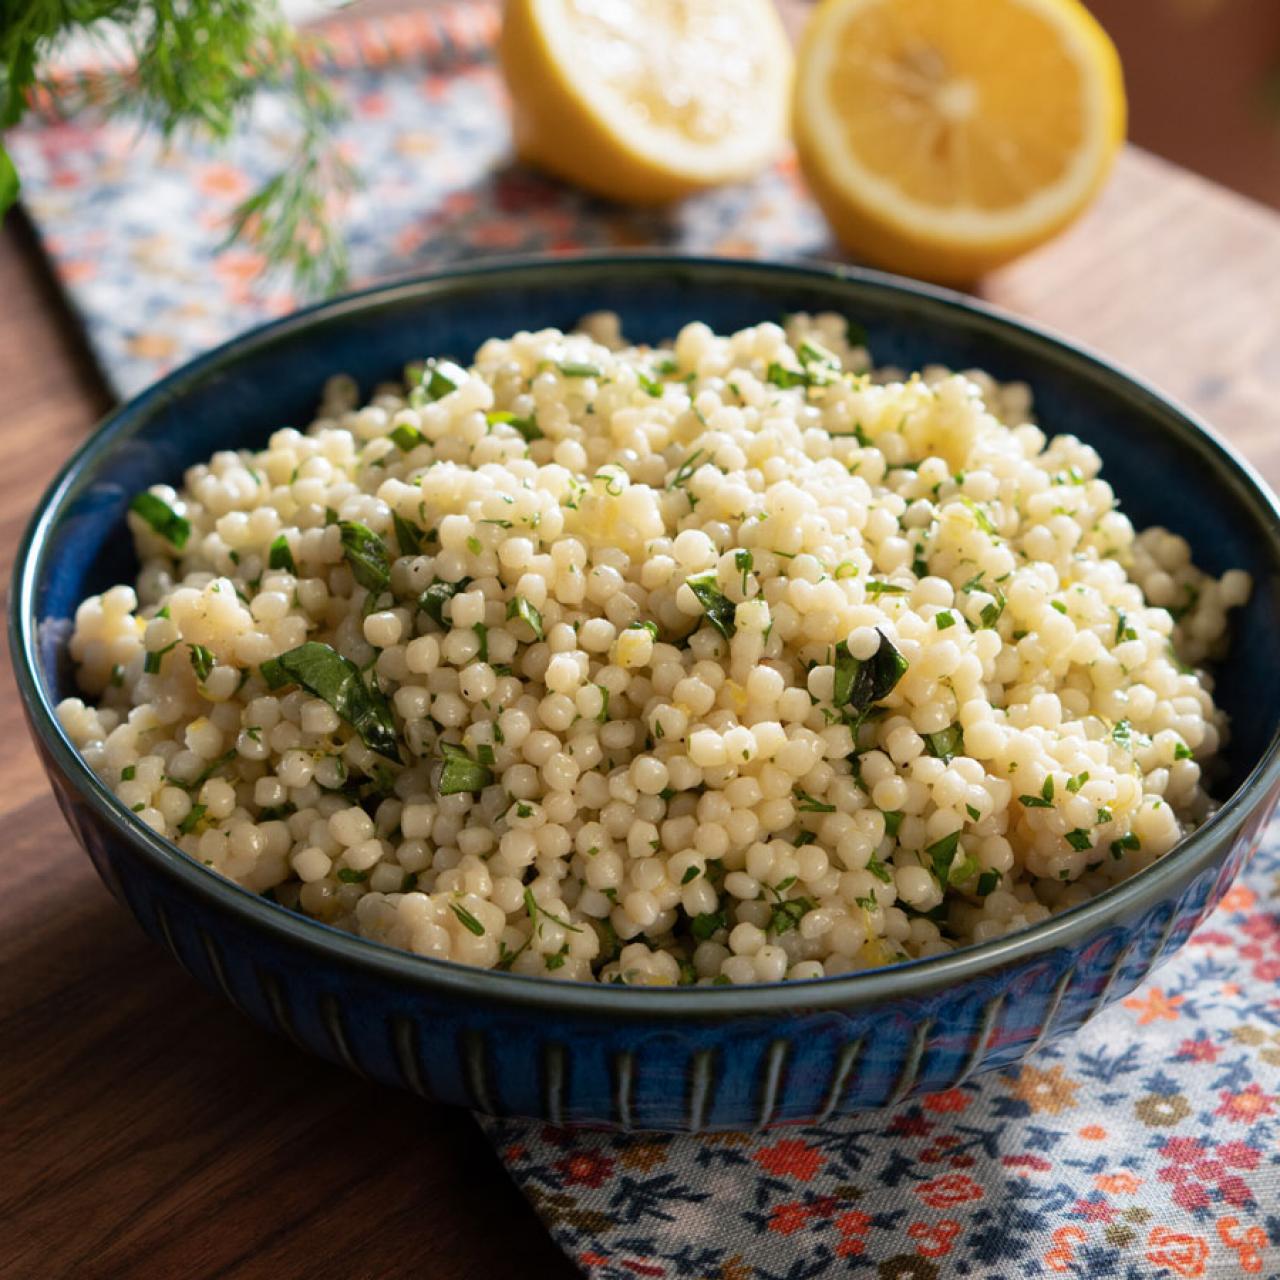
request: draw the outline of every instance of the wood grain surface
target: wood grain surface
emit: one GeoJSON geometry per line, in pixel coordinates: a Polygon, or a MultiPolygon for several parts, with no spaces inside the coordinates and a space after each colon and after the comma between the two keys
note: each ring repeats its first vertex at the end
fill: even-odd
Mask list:
{"type": "MultiPolygon", "coordinates": [[[[258,1031],[195,984],[146,940],[101,888],[54,807],[26,737],[11,679],[0,686],[0,1236],[0,1276],[17,1278],[374,1277],[444,1280],[573,1276],[466,1116],[359,1082],[258,1031]]],[[[986,297],[1097,347],[1190,404],[1242,448],[1273,484],[1280,482],[1280,217],[1142,153],[1129,151],[1097,208],[1059,241],[986,282],[986,297]]],[[[5,583],[22,526],[49,476],[107,405],[107,398],[22,220],[10,218],[0,238],[0,559],[5,583]]]]}

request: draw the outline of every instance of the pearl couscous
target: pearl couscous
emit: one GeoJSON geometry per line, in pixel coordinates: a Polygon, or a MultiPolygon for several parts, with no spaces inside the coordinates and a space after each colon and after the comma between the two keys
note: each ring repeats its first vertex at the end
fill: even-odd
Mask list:
{"type": "Polygon", "coordinates": [[[70,648],[86,698],[63,701],[59,718],[92,767],[139,819],[215,872],[311,917],[415,953],[520,973],[628,984],[739,983],[820,977],[932,954],[1019,929],[1091,897],[1164,855],[1213,808],[1200,777],[1227,730],[1202,666],[1224,643],[1226,612],[1249,596],[1247,575],[1201,573],[1183,539],[1157,528],[1135,535],[1088,445],[1033,425],[1027,390],[980,374],[873,372],[857,334],[838,316],[797,316],[723,337],[690,323],[667,348],[625,346],[613,316],[594,316],[575,334],[545,331],[485,342],[471,367],[430,359],[361,407],[350,379],[333,378],[309,430],[279,429],[260,452],[226,452],[135,499],[128,520],[143,565],[135,586],[116,586],[79,607],[70,648]]]}

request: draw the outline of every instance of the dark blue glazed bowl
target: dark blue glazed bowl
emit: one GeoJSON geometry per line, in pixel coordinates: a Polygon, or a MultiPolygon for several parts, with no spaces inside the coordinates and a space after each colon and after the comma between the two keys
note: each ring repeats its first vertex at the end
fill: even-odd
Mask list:
{"type": "Polygon", "coordinates": [[[62,809],[108,887],[191,974],[258,1022],[366,1076],[487,1112],[627,1128],[729,1129],[811,1121],[952,1086],[975,1072],[1013,1063],[1050,1037],[1063,1035],[1145,979],[1213,907],[1255,845],[1280,788],[1280,667],[1272,651],[1280,626],[1280,511],[1262,482],[1227,446],[1157,393],[1091,355],[955,294],[868,272],[636,255],[487,265],[372,290],[305,311],[242,337],[183,368],[113,415],[67,465],[41,503],[19,554],[12,595],[11,635],[15,669],[35,739],[62,809]],[[64,645],[78,600],[136,571],[123,514],[132,495],[222,448],[259,445],[282,423],[307,423],[325,377],[343,369],[367,390],[411,359],[435,352],[470,353],[486,336],[551,325],[563,328],[599,308],[618,310],[632,339],[660,340],[695,318],[723,331],[799,309],[841,311],[866,326],[876,361],[912,368],[934,361],[1030,382],[1047,428],[1077,434],[1100,450],[1110,479],[1137,526],[1160,522],[1187,536],[1206,569],[1246,568],[1257,585],[1216,688],[1234,723],[1220,812],[1161,862],[1091,902],[1014,936],[927,960],[801,984],[729,988],[639,989],[564,983],[463,967],[392,950],[299,917],[212,874],[138,822],[84,766],[51,710],[74,686],[64,645]]]}

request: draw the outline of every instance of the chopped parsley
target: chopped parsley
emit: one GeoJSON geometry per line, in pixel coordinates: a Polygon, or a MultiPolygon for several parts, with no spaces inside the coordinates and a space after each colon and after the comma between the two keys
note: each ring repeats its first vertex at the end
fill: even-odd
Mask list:
{"type": "Polygon", "coordinates": [[[439,795],[478,792],[493,782],[493,773],[484,763],[472,758],[461,746],[441,741],[440,747],[444,763],[439,782],[439,795]]]}
{"type": "Polygon", "coordinates": [[[155,533],[166,539],[176,550],[182,550],[191,535],[191,524],[184,516],[180,515],[161,499],[147,491],[137,495],[130,504],[130,510],[141,517],[155,533]]]}
{"type": "Polygon", "coordinates": [[[691,576],[685,580],[703,608],[708,622],[726,639],[731,639],[735,632],[735,605],[719,590],[715,570],[708,570],[703,573],[691,576]]]}
{"type": "Polygon", "coordinates": [[[283,570],[296,576],[297,572],[296,565],[288,541],[282,532],[274,539],[270,545],[268,556],[268,567],[273,570],[283,570]]]}

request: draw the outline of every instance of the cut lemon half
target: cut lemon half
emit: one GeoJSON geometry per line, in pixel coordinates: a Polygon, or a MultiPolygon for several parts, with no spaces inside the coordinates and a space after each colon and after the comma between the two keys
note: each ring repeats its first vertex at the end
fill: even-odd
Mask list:
{"type": "Polygon", "coordinates": [[[838,237],[852,253],[878,266],[946,282],[963,283],[1045,241],[1076,217],[1100,190],[1123,139],[1126,107],[1119,58],[1104,31],[1077,0],[826,0],[810,21],[799,52],[794,107],[796,139],[801,168],[838,237]]]}
{"type": "Polygon", "coordinates": [[[792,67],[791,48],[770,0],[508,0],[499,53],[512,100],[517,152],[525,159],[587,189],[618,200],[643,203],[667,202],[701,188],[749,177],[771,161],[786,134],[792,67]]]}

